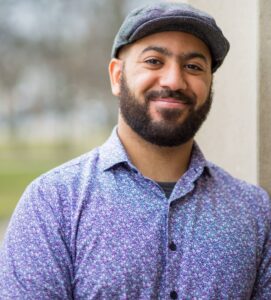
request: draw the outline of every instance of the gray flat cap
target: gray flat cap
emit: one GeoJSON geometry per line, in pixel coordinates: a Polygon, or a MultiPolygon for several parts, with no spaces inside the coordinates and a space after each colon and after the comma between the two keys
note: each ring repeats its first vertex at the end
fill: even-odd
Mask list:
{"type": "Polygon", "coordinates": [[[126,17],[115,38],[112,50],[112,57],[117,58],[120,49],[124,46],[132,43],[148,35],[160,32],[169,31],[180,31],[192,34],[202,40],[209,48],[212,58],[212,72],[215,72],[221,65],[230,48],[230,44],[223,34],[221,30],[217,25],[213,17],[208,14],[193,7],[187,4],[174,2],[159,2],[157,3],[140,7],[130,12],[126,17]]]}

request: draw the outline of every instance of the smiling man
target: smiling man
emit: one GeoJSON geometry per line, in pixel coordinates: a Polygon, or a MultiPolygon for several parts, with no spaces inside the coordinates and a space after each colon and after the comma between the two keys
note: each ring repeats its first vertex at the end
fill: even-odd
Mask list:
{"type": "Polygon", "coordinates": [[[162,2],[136,9],[128,15],[115,38],[109,70],[113,94],[119,98],[120,108],[118,124],[108,141],[100,147],[41,176],[29,186],[20,201],[11,220],[0,256],[0,299],[228,299],[271,299],[271,213],[269,196],[260,188],[236,179],[220,168],[205,159],[193,138],[206,118],[211,107],[213,74],[221,65],[229,49],[229,43],[211,16],[186,4],[162,2]]]}
{"type": "MultiPolygon", "coordinates": [[[[121,120],[124,119],[126,124],[146,141],[159,146],[178,146],[187,142],[193,137],[208,113],[211,104],[210,87],[212,78],[211,69],[211,56],[209,50],[203,42],[190,34],[182,32],[164,32],[150,35],[137,42],[133,47],[129,46],[120,55],[121,59],[115,59],[111,61],[110,70],[114,94],[120,98],[121,120]]],[[[122,127],[119,123],[119,132],[122,127]]]]}

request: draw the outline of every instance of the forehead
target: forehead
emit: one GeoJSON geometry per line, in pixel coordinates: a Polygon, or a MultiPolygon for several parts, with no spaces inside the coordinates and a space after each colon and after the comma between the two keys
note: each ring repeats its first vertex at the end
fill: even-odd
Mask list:
{"type": "Polygon", "coordinates": [[[198,52],[203,54],[207,59],[211,61],[211,56],[210,51],[206,44],[201,40],[195,36],[189,33],[173,31],[166,32],[156,33],[143,38],[124,48],[127,48],[123,51],[128,53],[132,56],[137,56],[141,54],[147,47],[154,46],[162,47],[169,50],[172,53],[178,55],[187,53],[192,52],[198,52]]]}

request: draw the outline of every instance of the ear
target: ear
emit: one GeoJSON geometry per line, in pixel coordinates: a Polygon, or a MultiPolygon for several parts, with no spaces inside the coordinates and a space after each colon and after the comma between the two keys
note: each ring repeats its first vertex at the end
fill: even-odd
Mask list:
{"type": "Polygon", "coordinates": [[[110,60],[109,67],[109,73],[111,85],[111,88],[113,95],[118,96],[119,96],[120,92],[120,84],[122,72],[123,65],[123,61],[119,59],[114,58],[110,60]]]}

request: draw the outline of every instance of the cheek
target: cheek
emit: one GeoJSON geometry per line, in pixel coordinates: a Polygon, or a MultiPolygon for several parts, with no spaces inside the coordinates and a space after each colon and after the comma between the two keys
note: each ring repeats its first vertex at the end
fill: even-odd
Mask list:
{"type": "Polygon", "coordinates": [[[128,80],[129,84],[129,85],[134,92],[136,96],[139,96],[143,94],[147,91],[154,88],[156,81],[155,77],[147,72],[133,72],[133,73],[128,80]]]}
{"type": "Polygon", "coordinates": [[[197,106],[201,106],[205,101],[208,97],[210,91],[211,85],[211,81],[202,80],[196,83],[198,84],[193,89],[197,96],[197,100],[198,100],[197,106]]]}

